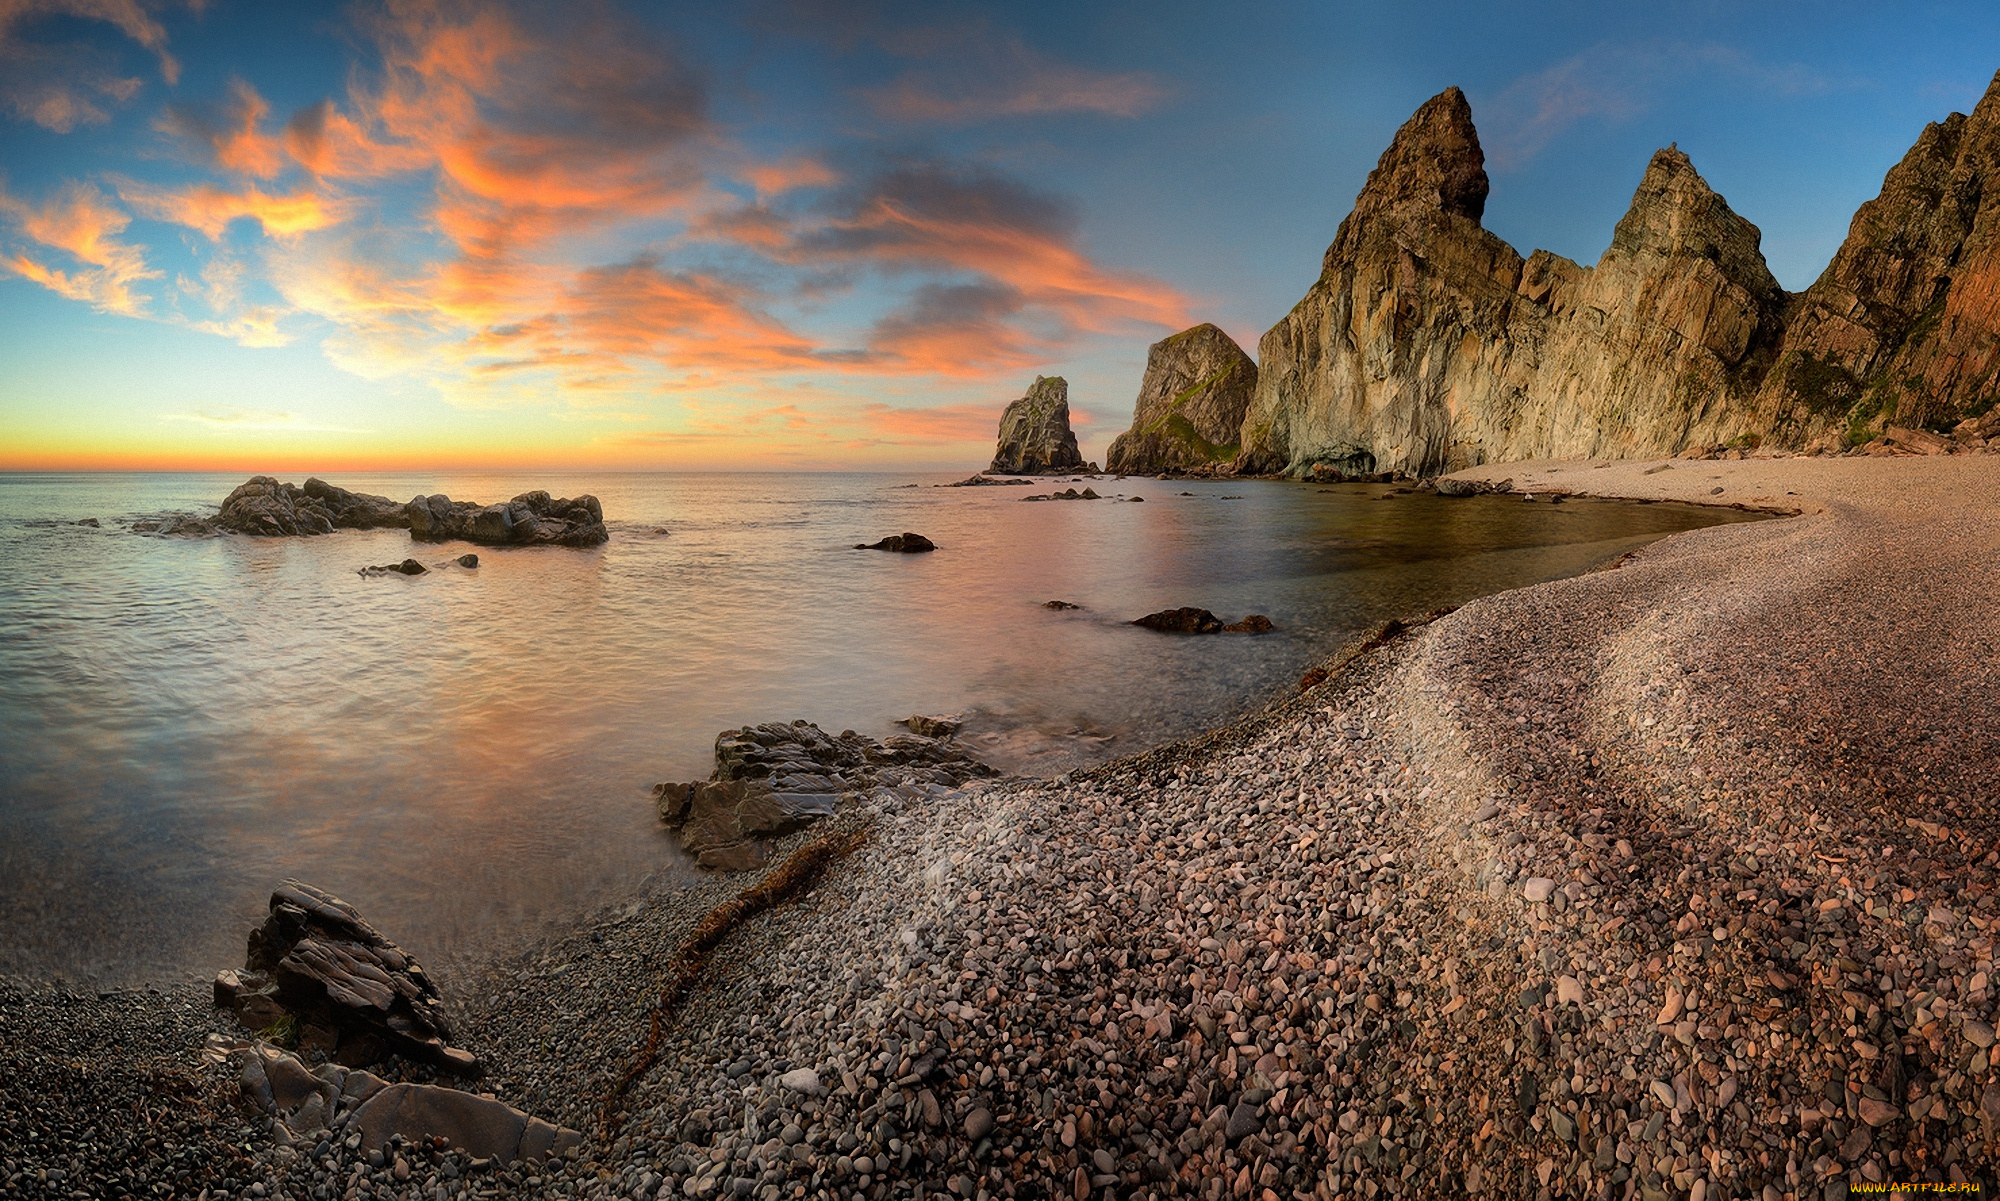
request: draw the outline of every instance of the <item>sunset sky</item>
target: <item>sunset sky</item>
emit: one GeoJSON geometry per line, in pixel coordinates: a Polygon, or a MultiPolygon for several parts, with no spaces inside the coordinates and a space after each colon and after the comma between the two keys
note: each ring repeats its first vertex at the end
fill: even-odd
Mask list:
{"type": "Polygon", "coordinates": [[[1973,106],[2000,65],[2000,8],[1983,4],[1200,3],[908,4],[799,0],[710,4],[0,0],[0,469],[199,468],[287,471],[480,466],[654,468],[973,468],[990,456],[999,410],[1038,374],[1064,374],[1087,458],[1128,423],[1147,344],[1195,321],[1215,320],[1246,347],[1300,297],[1376,156],[1411,109],[1451,83],[1470,96],[1494,181],[1485,224],[1514,244],[1596,261],[1652,150],[1673,141],[1764,236],[1765,254],[1787,288],[1805,288],[1924,123],[1973,106]]]}

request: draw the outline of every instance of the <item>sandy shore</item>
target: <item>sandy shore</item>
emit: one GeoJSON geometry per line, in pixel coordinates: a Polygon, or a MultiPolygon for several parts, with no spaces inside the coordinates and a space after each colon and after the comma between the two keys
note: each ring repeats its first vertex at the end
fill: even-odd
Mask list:
{"type": "MultiPolygon", "coordinates": [[[[587,1154],[534,1175],[478,1176],[420,1164],[401,1178],[325,1142],[275,1157],[263,1132],[240,1133],[268,1194],[337,1196],[490,1193],[782,1198],[809,1195],[1348,1197],[1400,1196],[1821,1198],[1853,1181],[1990,1179],[2000,1128],[2000,1079],[1993,1070],[1996,710],[2000,457],[1515,464],[1471,473],[1533,490],[1795,509],[1801,516],[1673,535],[1610,571],[1485,598],[1389,641],[1315,687],[1226,731],[1057,781],[1004,781],[852,815],[870,839],[803,900],[748,922],[716,949],[703,982],[664,1013],[660,1057],[603,1125],[603,1104],[645,1040],[664,962],[702,912],[747,880],[647,896],[494,972],[461,1014],[465,1040],[495,1066],[484,1088],[535,1113],[606,1134],[587,1154]]],[[[6,1133],[0,1151],[15,1191],[49,1162],[46,1146],[6,1133]]],[[[20,1106],[21,1085],[0,1084],[0,1105],[20,1106]]]]}

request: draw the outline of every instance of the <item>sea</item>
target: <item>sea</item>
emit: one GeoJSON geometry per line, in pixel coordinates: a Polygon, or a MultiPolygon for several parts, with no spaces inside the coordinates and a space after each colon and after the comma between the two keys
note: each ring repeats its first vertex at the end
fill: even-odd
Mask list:
{"type": "Polygon", "coordinates": [[[1022,486],[951,487],[948,473],[339,474],[328,482],[401,500],[423,493],[494,502],[534,488],[600,499],[611,537],[591,550],[413,544],[404,530],[346,531],[320,537],[169,539],[132,532],[133,521],[169,512],[211,513],[243,476],[202,474],[0,474],[0,976],[111,989],[180,980],[238,965],[273,884],[293,877],[336,892],[447,980],[650,883],[693,878],[650,798],[655,783],[705,777],[719,731],[795,718],[884,738],[912,715],[957,717],[970,749],[1005,770],[1046,776],[1134,753],[1232,721],[1294,688],[1303,672],[1379,622],[1598,568],[1661,536],[1750,515],[1721,508],[1519,497],[1441,498],[1379,485],[1058,477],[1022,486]],[[1273,621],[1268,635],[1173,636],[1129,624],[1145,613],[1183,605],[1273,621]],[[908,530],[934,540],[934,553],[900,554],[854,548],[908,530]],[[363,576],[360,569],[412,557],[434,567],[423,576],[363,576]],[[1032,499],[1088,486],[1100,500],[1032,499]],[[476,551],[476,570],[450,561],[476,551]]]}

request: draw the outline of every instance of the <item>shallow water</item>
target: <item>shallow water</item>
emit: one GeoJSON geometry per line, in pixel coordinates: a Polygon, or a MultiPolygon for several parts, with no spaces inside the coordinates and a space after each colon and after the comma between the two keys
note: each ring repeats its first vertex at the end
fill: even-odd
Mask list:
{"type": "Polygon", "coordinates": [[[706,775],[714,734],[733,725],[798,718],[884,737],[911,713],[967,715],[965,738],[997,764],[1042,774],[1137,751],[1226,721],[1285,691],[1310,664],[1374,622],[1593,568],[1666,533],[1748,515],[1686,506],[1389,496],[1387,487],[1098,479],[1095,488],[1147,502],[1022,502],[1040,487],[936,488],[943,476],[852,474],[330,475],[331,483],[399,498],[432,491],[490,502],[534,487],[601,498],[613,539],[598,550],[413,545],[404,531],[345,532],[319,538],[166,540],[130,534],[120,523],[166,510],[209,511],[241,477],[189,475],[0,475],[0,968],[0,972],[127,983],[234,965],[274,881],[293,875],[338,892],[444,975],[629,890],[649,873],[689,870],[651,812],[651,784],[706,775]],[[1183,605],[1270,616],[1279,630],[1267,636],[1172,637],[1124,624],[1148,611],[1183,605]],[[440,564],[477,549],[481,567],[366,579],[356,569],[407,557],[440,564]],[[941,548],[928,556],[855,551],[852,544],[907,529],[930,535],[941,548]]]}

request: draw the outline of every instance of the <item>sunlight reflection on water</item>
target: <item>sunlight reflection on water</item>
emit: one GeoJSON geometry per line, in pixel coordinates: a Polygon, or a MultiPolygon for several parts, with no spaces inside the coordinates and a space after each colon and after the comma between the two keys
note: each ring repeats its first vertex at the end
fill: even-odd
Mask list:
{"type": "Polygon", "coordinates": [[[1222,722],[1284,690],[1313,661],[1373,622],[1592,568],[1662,534],[1747,515],[1677,506],[1397,496],[1380,487],[1100,479],[1097,490],[1147,501],[1021,503],[1043,487],[930,488],[942,475],[337,476],[331,482],[400,499],[425,491],[493,501],[533,487],[601,497],[613,540],[594,550],[413,546],[403,531],[345,532],[320,538],[175,541],[131,535],[118,522],[163,511],[210,509],[241,477],[190,475],[0,476],[0,917],[0,971],[121,983],[233,965],[274,881],[291,874],[336,891],[443,973],[628,890],[647,873],[688,870],[651,813],[651,784],[706,774],[713,735],[730,725],[797,718],[882,736],[912,712],[969,714],[966,738],[1003,766],[1045,773],[1142,749],[1222,722]],[[1176,639],[1123,624],[1148,611],[1187,604],[1275,620],[1273,636],[1176,639]],[[413,557],[437,565],[477,548],[478,570],[444,566],[422,577],[361,578],[358,567],[413,557]],[[907,529],[933,537],[940,551],[911,557],[850,548],[907,529]]]}

